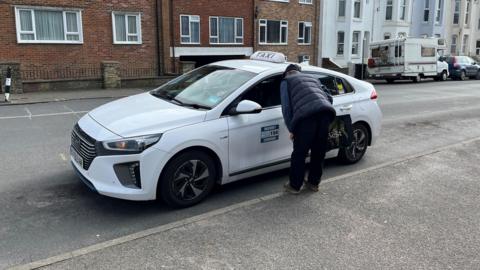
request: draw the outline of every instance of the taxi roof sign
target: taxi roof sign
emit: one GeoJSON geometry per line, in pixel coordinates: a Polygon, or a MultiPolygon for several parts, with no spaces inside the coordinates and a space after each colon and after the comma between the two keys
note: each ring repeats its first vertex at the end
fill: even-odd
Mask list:
{"type": "Polygon", "coordinates": [[[255,53],[250,57],[251,60],[255,60],[271,62],[276,63],[284,63],[287,61],[285,55],[281,53],[268,51],[259,51],[255,53]]]}

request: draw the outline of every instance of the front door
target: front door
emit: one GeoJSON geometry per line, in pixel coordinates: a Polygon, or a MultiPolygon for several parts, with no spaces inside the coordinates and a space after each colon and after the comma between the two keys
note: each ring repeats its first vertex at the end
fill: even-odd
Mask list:
{"type": "Polygon", "coordinates": [[[247,172],[264,167],[288,161],[292,150],[292,143],[289,139],[289,133],[285,126],[281,110],[280,89],[281,76],[277,75],[266,79],[262,81],[247,91],[237,102],[244,100],[250,100],[259,103],[263,109],[261,113],[255,114],[248,114],[228,116],[229,136],[229,171],[230,175],[235,175],[247,172]]]}

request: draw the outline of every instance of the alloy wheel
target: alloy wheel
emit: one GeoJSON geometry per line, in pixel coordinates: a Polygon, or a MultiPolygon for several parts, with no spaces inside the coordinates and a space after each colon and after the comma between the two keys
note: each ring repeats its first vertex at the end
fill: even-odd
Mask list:
{"type": "Polygon", "coordinates": [[[210,173],[207,165],[203,161],[199,160],[188,160],[178,167],[178,168],[174,174],[174,177],[172,183],[172,189],[176,198],[182,201],[188,201],[196,199],[200,196],[207,190],[208,186],[208,180],[210,173]]]}

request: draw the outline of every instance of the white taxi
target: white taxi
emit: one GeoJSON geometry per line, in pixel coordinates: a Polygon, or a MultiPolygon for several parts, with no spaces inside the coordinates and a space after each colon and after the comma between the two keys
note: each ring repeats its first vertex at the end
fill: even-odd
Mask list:
{"type": "MultiPolygon", "coordinates": [[[[73,168],[85,184],[102,195],[129,200],[153,200],[158,198],[175,207],[186,207],[198,203],[208,195],[216,184],[225,184],[245,178],[289,167],[292,143],[282,117],[279,87],[283,73],[288,64],[283,54],[267,52],[257,52],[248,60],[229,60],[206,65],[181,76],[150,92],[132,96],[108,103],[93,110],[81,118],[73,129],[70,152],[73,168]]],[[[355,163],[363,157],[368,147],[374,143],[380,132],[382,115],[376,101],[377,94],[372,84],[329,70],[306,65],[301,70],[315,77],[332,92],[337,115],[350,115],[353,133],[351,144],[329,151],[326,158],[337,157],[347,163],[355,163]]]]}

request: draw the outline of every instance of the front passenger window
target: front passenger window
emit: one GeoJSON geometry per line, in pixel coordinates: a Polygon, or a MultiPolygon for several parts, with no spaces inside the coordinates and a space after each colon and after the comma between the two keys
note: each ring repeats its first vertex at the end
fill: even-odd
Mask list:
{"type": "Polygon", "coordinates": [[[242,100],[250,100],[255,102],[259,104],[264,108],[279,106],[281,105],[280,90],[280,85],[283,78],[279,75],[264,80],[259,83],[252,88],[243,96],[242,100]]]}

